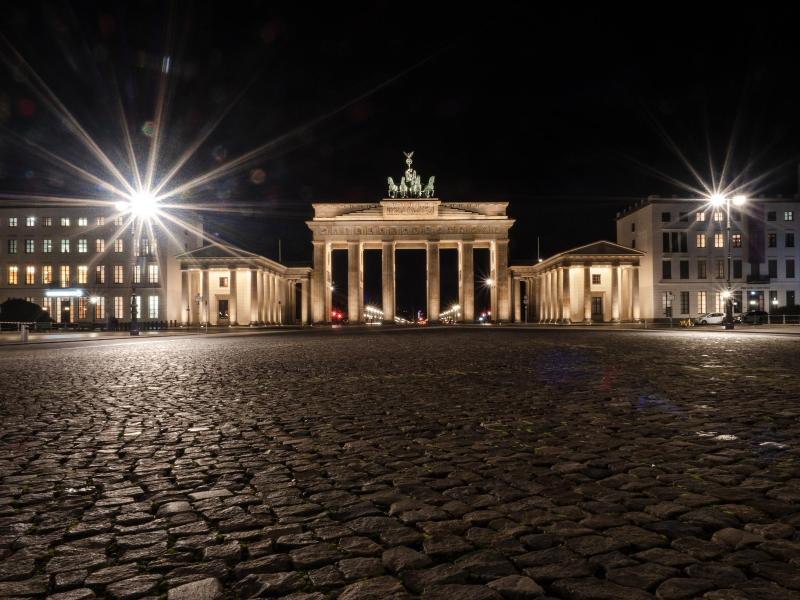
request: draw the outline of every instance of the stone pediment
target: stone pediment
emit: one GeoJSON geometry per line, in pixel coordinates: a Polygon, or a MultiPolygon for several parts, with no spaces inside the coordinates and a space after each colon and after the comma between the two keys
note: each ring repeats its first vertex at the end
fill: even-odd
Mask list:
{"type": "Polygon", "coordinates": [[[347,221],[352,220],[357,221],[372,220],[383,221],[404,220],[507,219],[506,210],[508,202],[442,202],[437,198],[429,199],[384,199],[378,203],[338,203],[312,204],[315,212],[314,221],[339,220],[347,221]]]}

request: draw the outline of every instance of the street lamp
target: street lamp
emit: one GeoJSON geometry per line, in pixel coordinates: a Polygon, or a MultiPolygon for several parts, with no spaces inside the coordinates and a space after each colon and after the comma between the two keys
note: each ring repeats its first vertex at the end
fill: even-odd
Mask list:
{"type": "Polygon", "coordinates": [[[711,196],[711,204],[718,208],[724,206],[726,214],[726,243],[727,253],[726,291],[722,294],[725,301],[725,316],[723,321],[725,330],[730,330],[734,329],[733,306],[733,295],[731,287],[731,262],[732,258],[731,249],[731,213],[730,206],[732,201],[735,206],[742,206],[746,201],[745,195],[737,195],[732,198],[728,196],[718,193],[711,196]]]}

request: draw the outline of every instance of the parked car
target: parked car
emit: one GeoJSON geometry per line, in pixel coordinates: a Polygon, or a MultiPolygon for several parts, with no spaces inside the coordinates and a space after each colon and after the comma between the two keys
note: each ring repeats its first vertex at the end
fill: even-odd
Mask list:
{"type": "Polygon", "coordinates": [[[695,323],[699,325],[709,325],[722,324],[724,319],[724,313],[720,312],[714,312],[698,316],[695,320],[695,323]]]}
{"type": "Polygon", "coordinates": [[[766,311],[758,310],[752,310],[754,311],[749,311],[741,315],[740,323],[748,324],[766,324],[768,321],[768,314],[766,311]]]}

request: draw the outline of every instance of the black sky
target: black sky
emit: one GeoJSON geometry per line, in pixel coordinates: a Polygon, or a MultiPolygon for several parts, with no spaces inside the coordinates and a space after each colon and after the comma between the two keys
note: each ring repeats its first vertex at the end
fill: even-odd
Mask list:
{"type": "MultiPolygon", "coordinates": [[[[308,262],[311,238],[305,224],[312,201],[377,201],[384,195],[386,176],[400,177],[404,150],[415,150],[415,166],[424,178],[435,175],[442,200],[508,200],[517,223],[512,231],[512,260],[535,257],[537,235],[545,255],[599,238],[614,238],[614,212],[649,194],[687,194],[650,170],[694,183],[665,140],[665,131],[707,179],[709,150],[719,166],[731,141],[733,172],[748,168],[751,175],[781,167],[753,192],[794,194],[798,154],[798,12],[772,6],[767,10],[665,5],[619,10],[607,8],[546,10],[532,4],[491,3],[472,10],[463,3],[425,4],[382,2],[361,5],[279,6],[272,2],[143,2],[5,3],[1,31],[113,159],[124,163],[114,100],[119,91],[137,148],[143,153],[149,140],[140,130],[152,116],[162,58],[170,56],[171,92],[162,164],[167,165],[238,96],[238,100],[177,178],[184,181],[262,144],[271,144],[242,170],[194,191],[189,199],[231,208],[245,204],[244,212],[208,215],[207,227],[233,242],[274,257],[280,237],[286,261],[308,262]]],[[[11,142],[14,133],[97,170],[97,166],[31,88],[6,44],[0,103],[0,191],[91,194],[96,192],[11,142]]]]}

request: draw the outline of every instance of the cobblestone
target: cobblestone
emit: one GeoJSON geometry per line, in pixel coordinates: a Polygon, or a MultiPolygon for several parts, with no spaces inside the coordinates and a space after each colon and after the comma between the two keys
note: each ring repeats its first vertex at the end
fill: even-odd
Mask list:
{"type": "Polygon", "coordinates": [[[4,350],[4,386],[0,401],[0,597],[53,598],[243,598],[267,595],[302,600],[385,598],[511,598],[584,599],[705,598],[709,600],[786,599],[800,596],[800,450],[800,386],[795,369],[800,340],[794,337],[657,332],[518,331],[495,328],[418,331],[320,332],[235,338],[165,339],[118,345],[4,350]]]}

